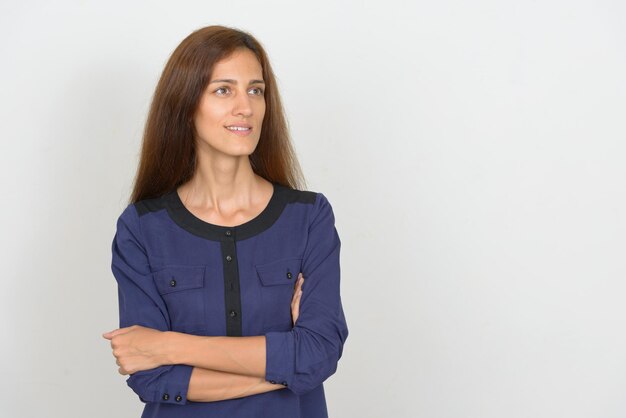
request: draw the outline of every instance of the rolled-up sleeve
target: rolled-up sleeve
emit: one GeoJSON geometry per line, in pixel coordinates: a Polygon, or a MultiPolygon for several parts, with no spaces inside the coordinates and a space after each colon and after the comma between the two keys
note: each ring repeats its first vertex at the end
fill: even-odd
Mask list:
{"type": "MultiPolygon", "coordinates": [[[[138,214],[135,207],[131,203],[117,220],[117,228],[112,244],[112,271],[118,285],[119,313],[119,327],[139,325],[163,331],[170,330],[170,321],[165,304],[157,290],[152,275],[145,248],[142,244],[141,231],[138,214]]],[[[127,380],[127,384],[139,397],[142,402],[162,402],[182,405],[187,403],[187,395],[192,367],[187,365],[168,365],[131,374],[127,380]]]]}
{"type": "Polygon", "coordinates": [[[303,258],[302,271],[304,278],[303,290],[297,322],[290,332],[266,332],[266,380],[285,385],[297,395],[302,395],[317,387],[336,371],[338,362],[342,355],[344,343],[349,335],[340,296],[340,249],[341,243],[335,225],[335,219],[331,205],[322,193],[318,192],[309,224],[309,233],[303,258]]]}

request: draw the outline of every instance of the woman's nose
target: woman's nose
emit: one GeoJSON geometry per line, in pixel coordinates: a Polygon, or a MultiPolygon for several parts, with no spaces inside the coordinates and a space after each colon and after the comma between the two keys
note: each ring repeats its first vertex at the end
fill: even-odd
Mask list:
{"type": "Polygon", "coordinates": [[[233,110],[233,114],[238,115],[240,114],[246,116],[250,116],[252,113],[251,99],[249,98],[247,94],[240,94],[235,98],[233,110]]]}

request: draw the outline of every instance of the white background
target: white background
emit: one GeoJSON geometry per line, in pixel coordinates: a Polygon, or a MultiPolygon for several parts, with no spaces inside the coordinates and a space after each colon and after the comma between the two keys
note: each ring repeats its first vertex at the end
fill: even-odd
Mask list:
{"type": "Polygon", "coordinates": [[[203,1],[191,2],[1,1],[0,6],[0,166],[2,182],[0,417],[139,417],[143,405],[118,373],[108,342],[100,334],[117,326],[117,290],[110,268],[110,247],[116,220],[126,204],[136,167],[143,126],[153,90],[170,53],[189,32],[212,23],[249,30],[267,49],[279,81],[294,141],[311,190],[324,192],[333,206],[342,243],[342,297],[350,332],[337,373],[325,382],[330,417],[384,418],[626,417],[626,144],[626,8],[621,1],[387,1],[365,5],[360,2],[203,1]]]}

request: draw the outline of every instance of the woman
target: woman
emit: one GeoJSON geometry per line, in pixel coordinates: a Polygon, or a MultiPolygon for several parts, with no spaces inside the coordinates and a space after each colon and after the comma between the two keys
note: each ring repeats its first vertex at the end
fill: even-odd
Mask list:
{"type": "Polygon", "coordinates": [[[121,374],[130,375],[126,382],[146,404],[142,417],[327,417],[327,412],[322,382],[335,372],[348,332],[340,297],[339,240],[330,203],[323,194],[298,189],[302,176],[290,141],[276,82],[264,49],[250,34],[230,28],[212,25],[193,32],[176,48],[166,65],[155,92],[146,125],[140,162],[131,201],[118,219],[112,247],[112,270],[118,284],[120,328],[102,335],[110,341],[121,374]]]}

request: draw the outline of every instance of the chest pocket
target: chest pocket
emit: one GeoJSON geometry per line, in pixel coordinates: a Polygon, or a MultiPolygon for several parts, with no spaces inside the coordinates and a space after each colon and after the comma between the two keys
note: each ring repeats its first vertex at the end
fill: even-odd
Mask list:
{"type": "Polygon", "coordinates": [[[255,265],[256,270],[260,281],[264,326],[266,332],[271,330],[282,331],[290,330],[293,326],[291,312],[291,302],[295,285],[299,274],[301,270],[302,258],[286,258],[267,263],[255,265]]]}
{"type": "Polygon", "coordinates": [[[157,288],[167,307],[171,322],[172,331],[191,333],[201,332],[205,329],[206,311],[206,301],[204,281],[205,277],[205,266],[171,265],[153,273],[157,288]]]}

